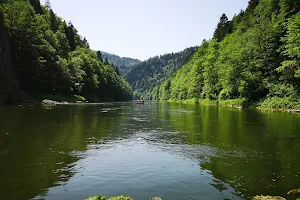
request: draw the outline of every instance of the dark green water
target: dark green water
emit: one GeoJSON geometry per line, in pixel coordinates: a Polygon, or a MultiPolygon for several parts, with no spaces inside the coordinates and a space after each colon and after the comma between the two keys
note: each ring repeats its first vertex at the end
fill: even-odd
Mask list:
{"type": "Polygon", "coordinates": [[[206,106],[147,102],[144,106],[130,102],[99,105],[54,107],[26,106],[0,107],[0,200],[46,199],[80,200],[96,194],[100,192],[107,196],[120,195],[129,195],[138,200],[147,200],[152,196],[160,196],[165,200],[202,199],[243,199],[257,194],[284,195],[291,189],[300,188],[300,115],[287,113],[232,109],[206,106]]]}

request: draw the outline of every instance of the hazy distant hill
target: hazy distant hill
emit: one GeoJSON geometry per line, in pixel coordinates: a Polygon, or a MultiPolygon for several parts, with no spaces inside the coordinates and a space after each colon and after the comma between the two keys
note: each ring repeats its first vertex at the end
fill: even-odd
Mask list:
{"type": "Polygon", "coordinates": [[[154,87],[158,86],[165,80],[172,76],[178,69],[184,65],[197,50],[198,47],[191,47],[179,52],[175,53],[171,53],[153,57],[148,59],[133,66],[128,72],[126,76],[127,81],[135,91],[136,96],[144,96],[152,91],[154,87]]]}
{"type": "Polygon", "coordinates": [[[130,68],[136,64],[141,62],[140,60],[132,58],[126,57],[121,57],[114,54],[106,53],[108,52],[101,51],[101,52],[103,59],[107,59],[109,62],[109,63],[113,64],[119,68],[121,72],[126,73],[130,68]]]}

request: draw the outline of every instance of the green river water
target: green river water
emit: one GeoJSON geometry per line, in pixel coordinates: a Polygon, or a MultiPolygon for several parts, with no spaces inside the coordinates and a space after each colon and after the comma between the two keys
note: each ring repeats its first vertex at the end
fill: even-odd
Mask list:
{"type": "Polygon", "coordinates": [[[128,195],[137,200],[147,200],[152,196],[161,196],[163,200],[216,199],[246,199],[258,194],[286,196],[286,192],[292,189],[300,188],[300,115],[280,112],[270,112],[254,110],[241,110],[211,106],[189,105],[170,103],[147,102],[143,106],[132,102],[103,104],[44,107],[37,105],[5,106],[0,107],[0,199],[7,200],[43,199],[50,200],[80,200],[101,193],[107,196],[128,195]]]}

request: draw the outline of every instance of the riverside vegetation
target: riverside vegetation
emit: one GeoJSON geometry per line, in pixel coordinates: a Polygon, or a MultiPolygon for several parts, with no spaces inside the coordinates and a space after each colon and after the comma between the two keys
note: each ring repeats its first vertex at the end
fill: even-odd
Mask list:
{"type": "Polygon", "coordinates": [[[260,108],[291,109],[300,109],[300,67],[300,37],[298,33],[300,29],[300,0],[250,0],[247,9],[234,16],[231,21],[224,13],[220,18],[212,39],[203,41],[199,48],[193,47],[180,52],[154,57],[142,62],[136,59],[123,58],[105,53],[106,57],[103,59],[100,51],[95,52],[90,49],[87,40],[79,35],[71,22],[67,23],[57,16],[51,8],[49,1],[43,7],[38,0],[3,0],[0,9],[0,23],[1,31],[0,38],[4,45],[1,45],[0,64],[0,102],[19,102],[26,99],[40,99],[49,95],[57,97],[56,99],[70,99],[74,101],[85,99],[89,101],[118,101],[132,98],[134,88],[135,98],[175,101],[183,101],[197,103],[211,101],[223,106],[232,106],[241,107],[253,105],[260,108]],[[120,69],[127,81],[120,76],[120,69]]]}
{"type": "Polygon", "coordinates": [[[49,0],[44,7],[40,4],[39,0],[3,0],[0,6],[0,36],[1,43],[0,50],[0,102],[10,103],[24,101],[37,96],[50,95],[63,97],[74,97],[73,100],[82,100],[82,96],[91,101],[118,101],[132,98],[132,90],[128,83],[113,69],[107,61],[103,60],[100,51],[95,52],[90,49],[87,40],[79,35],[76,29],[71,22],[68,23],[56,15],[52,9],[49,0]]]}
{"type": "MultiPolygon", "coordinates": [[[[300,0],[250,0],[247,9],[241,12],[230,21],[225,14],[222,15],[212,39],[207,41],[205,39],[199,48],[192,47],[178,53],[166,54],[162,56],[151,58],[143,62],[132,59],[126,60],[126,65],[133,66],[126,76],[127,80],[135,90],[135,96],[160,100],[195,102],[216,102],[220,105],[227,106],[243,106],[254,105],[264,108],[279,108],[296,109],[300,108],[300,34],[300,0]]],[[[52,9],[49,1],[43,7],[38,0],[3,0],[0,6],[0,102],[10,103],[45,98],[62,101],[68,99],[68,101],[116,101],[130,99],[133,94],[131,87],[120,75],[119,68],[109,63],[108,59],[103,59],[101,52],[91,50],[86,39],[80,36],[71,22],[67,23],[57,16],[52,9]]],[[[110,197],[111,200],[133,200],[129,197],[110,197]]],[[[96,199],[105,200],[106,197],[99,195],[88,199],[96,199]]],[[[267,199],[272,197],[257,196],[253,199],[267,199]]],[[[128,67],[124,65],[124,71],[128,71],[128,67]]],[[[299,191],[295,190],[290,193],[299,191]]]]}
{"type": "MultiPolygon", "coordinates": [[[[128,81],[136,92],[145,98],[150,98],[158,100],[183,101],[200,103],[204,100],[216,101],[219,105],[230,106],[247,106],[252,105],[264,108],[293,109],[300,109],[300,103],[299,97],[300,87],[300,38],[299,34],[300,28],[300,0],[250,0],[247,9],[234,16],[232,20],[229,20],[225,13],[222,15],[215,31],[212,39],[203,41],[201,45],[193,55],[187,61],[183,66],[178,67],[175,73],[169,71],[164,73],[170,75],[165,79],[157,76],[158,80],[154,80],[155,85],[150,83],[148,76],[152,80],[154,76],[150,70],[147,76],[142,76],[142,71],[148,71],[156,64],[152,64],[152,59],[148,60],[149,65],[143,64],[145,66],[138,70],[132,69],[127,78],[128,81]],[[137,81],[132,81],[134,76],[137,81]]],[[[169,62],[162,64],[165,66],[169,65],[169,62]]]]}
{"type": "Polygon", "coordinates": [[[276,0],[251,0],[246,10],[233,17],[231,21],[223,14],[212,39],[208,41],[204,41],[192,58],[170,78],[154,89],[151,93],[154,99],[167,100],[181,100],[192,99],[196,102],[206,99],[215,100],[221,104],[235,104],[238,106],[256,105],[261,107],[276,108],[284,108],[291,109],[300,108],[299,94],[300,84],[300,51],[299,47],[300,43],[300,38],[299,34],[300,26],[300,1],[276,0]]]}

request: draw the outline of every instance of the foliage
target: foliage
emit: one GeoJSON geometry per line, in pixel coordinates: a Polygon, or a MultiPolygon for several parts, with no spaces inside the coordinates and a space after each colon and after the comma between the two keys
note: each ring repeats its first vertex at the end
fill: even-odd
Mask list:
{"type": "Polygon", "coordinates": [[[110,65],[100,60],[95,52],[90,49],[87,40],[78,35],[76,28],[69,22],[68,24],[56,15],[51,8],[50,4],[45,7],[41,5],[38,0],[25,1],[21,0],[7,0],[1,5],[1,9],[4,14],[6,28],[8,29],[10,36],[11,43],[12,61],[18,81],[25,92],[30,95],[43,94],[64,95],[62,96],[77,95],[84,96],[91,100],[117,100],[130,99],[132,95],[132,90],[126,81],[116,73],[110,65]]]}
{"type": "Polygon", "coordinates": [[[276,97],[271,97],[267,98],[260,103],[259,106],[262,108],[266,108],[283,109],[296,109],[300,108],[300,103],[299,98],[285,97],[280,97],[274,96],[276,97]]]}
{"type": "Polygon", "coordinates": [[[143,98],[147,98],[151,96],[150,94],[153,89],[162,82],[172,76],[176,71],[178,69],[189,59],[192,54],[196,51],[197,47],[192,47],[186,49],[183,51],[176,53],[172,53],[154,57],[147,60],[139,63],[133,66],[127,74],[126,78],[129,83],[135,91],[136,97],[142,96],[143,98]]]}
{"type": "Polygon", "coordinates": [[[177,70],[175,74],[154,88],[151,92],[152,98],[162,100],[175,100],[196,99],[201,102],[201,99],[217,100],[220,105],[229,105],[242,106],[252,104],[256,102],[263,102],[260,106],[277,106],[281,108],[300,108],[298,100],[300,92],[300,38],[299,34],[300,28],[300,16],[299,1],[277,0],[251,0],[246,10],[239,13],[239,15],[235,15],[230,22],[225,14],[223,14],[217,26],[213,39],[208,41],[204,41],[187,63],[177,70]]]}
{"type": "Polygon", "coordinates": [[[247,104],[247,102],[245,98],[239,98],[235,99],[231,99],[223,100],[218,101],[218,105],[226,107],[245,107],[247,104]]]}
{"type": "Polygon", "coordinates": [[[113,65],[119,69],[119,70],[125,74],[130,70],[130,68],[137,64],[141,62],[140,60],[126,57],[122,57],[112,54],[102,51],[101,52],[103,59],[107,59],[109,63],[113,65]]]}

